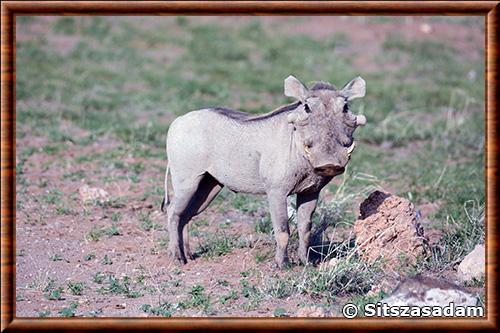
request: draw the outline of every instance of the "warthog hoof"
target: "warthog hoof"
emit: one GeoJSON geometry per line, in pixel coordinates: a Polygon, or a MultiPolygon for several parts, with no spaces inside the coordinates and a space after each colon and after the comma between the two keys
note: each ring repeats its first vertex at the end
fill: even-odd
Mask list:
{"type": "Polygon", "coordinates": [[[176,260],[182,264],[186,264],[187,262],[187,260],[185,256],[181,251],[179,246],[173,246],[169,247],[169,254],[172,258],[176,260]]]}
{"type": "Polygon", "coordinates": [[[276,263],[277,268],[281,269],[285,269],[291,267],[291,265],[288,258],[283,258],[285,259],[278,260],[277,258],[276,263]]]}
{"type": "Polygon", "coordinates": [[[193,254],[192,254],[190,250],[185,250],[185,255],[189,260],[193,260],[195,259],[193,254]]]}

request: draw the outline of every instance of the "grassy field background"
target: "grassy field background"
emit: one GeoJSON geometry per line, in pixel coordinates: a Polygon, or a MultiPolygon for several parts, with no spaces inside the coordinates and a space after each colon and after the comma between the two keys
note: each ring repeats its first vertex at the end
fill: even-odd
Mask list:
{"type": "MultiPolygon", "coordinates": [[[[314,222],[317,238],[348,242],[361,201],[378,188],[410,199],[420,211],[431,243],[429,253],[405,274],[421,273],[453,280],[455,266],[476,244],[484,242],[484,19],[469,17],[140,17],[21,17],[16,18],[16,171],[17,207],[16,240],[17,261],[16,290],[18,316],[290,316],[301,307],[313,304],[323,306],[334,315],[347,299],[360,303],[381,298],[382,294],[367,293],[385,275],[381,270],[365,265],[355,256],[343,261],[335,271],[322,271],[315,267],[295,266],[284,272],[272,268],[274,245],[267,206],[263,197],[237,194],[224,190],[211,207],[192,222],[191,240],[199,257],[181,268],[170,262],[165,252],[168,241],[164,217],[159,211],[166,160],[164,143],[169,124],[176,116],[206,106],[223,106],[255,113],[267,112],[290,101],[283,96],[283,80],[291,73],[305,82],[323,80],[341,86],[358,74],[367,81],[367,97],[352,104],[352,109],[367,116],[368,124],[355,132],[358,145],[345,174],[324,189],[314,222]],[[84,184],[105,189],[112,197],[108,203],[81,203],[77,190],[84,184]]],[[[470,289],[484,299],[484,281],[477,281],[470,289]]],[[[296,227],[292,225],[292,252],[297,243],[296,227]]]]}

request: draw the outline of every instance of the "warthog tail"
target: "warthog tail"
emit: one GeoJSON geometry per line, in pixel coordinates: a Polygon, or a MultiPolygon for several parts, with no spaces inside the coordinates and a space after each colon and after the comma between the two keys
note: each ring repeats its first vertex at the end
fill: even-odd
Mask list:
{"type": "Polygon", "coordinates": [[[161,204],[161,210],[162,212],[166,212],[166,209],[170,202],[168,194],[168,177],[169,167],[169,163],[167,163],[164,182],[164,197],[161,204]]]}

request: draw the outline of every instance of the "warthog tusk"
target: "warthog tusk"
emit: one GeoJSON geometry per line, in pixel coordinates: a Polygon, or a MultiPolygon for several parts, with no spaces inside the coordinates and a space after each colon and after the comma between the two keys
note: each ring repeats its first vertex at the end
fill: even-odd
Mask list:
{"type": "Polygon", "coordinates": [[[290,113],[289,115],[288,113],[287,120],[290,124],[291,123],[295,122],[297,119],[297,114],[293,113],[290,113]]]}
{"type": "Polygon", "coordinates": [[[366,123],[366,117],[363,115],[360,115],[356,116],[356,125],[360,126],[364,126],[366,123]]]}
{"type": "Polygon", "coordinates": [[[306,154],[306,155],[311,156],[311,153],[308,147],[306,146],[304,146],[304,150],[306,154]]]}
{"type": "Polygon", "coordinates": [[[353,141],[352,145],[347,149],[347,153],[350,155],[356,146],[356,142],[353,141]]]}

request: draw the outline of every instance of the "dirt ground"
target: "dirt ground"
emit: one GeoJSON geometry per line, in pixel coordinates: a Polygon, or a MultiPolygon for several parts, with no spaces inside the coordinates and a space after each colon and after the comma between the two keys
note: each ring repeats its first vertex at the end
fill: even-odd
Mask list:
{"type": "MultiPolygon", "coordinates": [[[[268,290],[278,290],[272,285],[292,274],[300,274],[305,268],[296,264],[288,271],[279,271],[273,261],[275,245],[271,234],[255,232],[255,222],[263,219],[268,210],[261,200],[255,209],[241,210],[228,206],[227,201],[236,199],[229,193],[192,221],[191,246],[197,254],[196,259],[183,266],[171,261],[166,252],[167,243],[166,218],[159,208],[166,159],[159,156],[140,157],[129,152],[129,148],[111,136],[103,135],[88,145],[76,145],[68,140],[53,153],[47,155],[48,137],[28,133],[17,139],[17,163],[23,162],[23,182],[17,185],[16,240],[16,316],[21,317],[84,316],[139,317],[156,316],[257,316],[294,315],[300,307],[324,302],[312,296],[282,293],[275,297],[268,290]],[[199,245],[207,243],[206,234],[232,241],[231,250],[221,255],[207,256],[199,245]],[[112,200],[104,203],[83,203],[77,191],[83,184],[104,189],[112,200]],[[139,171],[133,175],[128,166],[135,166],[139,171]],[[102,177],[110,178],[110,182],[100,183],[102,177]],[[28,149],[33,153],[23,156],[28,149]]],[[[460,58],[477,59],[484,44],[482,28],[460,26],[444,21],[430,21],[420,17],[401,18],[399,23],[388,20],[369,20],[365,18],[341,18],[334,20],[328,17],[308,18],[304,17],[299,24],[287,25],[286,18],[262,18],[263,26],[271,32],[294,34],[298,33],[320,38],[337,33],[345,34],[350,43],[339,51],[352,56],[352,65],[360,71],[397,71],[401,63],[379,65],[378,57],[382,56],[381,44],[387,33],[396,29],[410,40],[432,39],[452,44],[461,49],[460,58]]],[[[75,47],[76,43],[71,38],[55,40],[47,31],[47,42],[64,52],[75,47]]],[[[425,223],[432,224],[427,218],[439,208],[439,202],[430,202],[419,207],[425,223]]],[[[248,18],[201,18],[202,23],[217,21],[221,25],[230,25],[248,18]]],[[[60,124],[78,138],[87,137],[90,133],[69,123],[60,124]]],[[[350,297],[340,296],[327,304],[332,315],[338,314],[338,307],[350,297]]],[[[24,30],[18,30],[17,39],[21,41],[29,40],[35,24],[24,30]]],[[[439,231],[431,230],[428,235],[432,240],[439,239],[439,231]]],[[[326,188],[322,194],[326,201],[333,194],[326,188]]],[[[351,206],[355,215],[359,202],[353,202],[351,206]]],[[[148,22],[148,18],[137,18],[137,24],[148,22]]],[[[389,192],[393,185],[388,182],[382,185],[389,192]]],[[[292,261],[297,263],[296,255],[292,249],[292,261]]],[[[175,117],[167,114],[168,123],[175,117]]],[[[403,155],[404,149],[398,148],[403,155]]]]}

